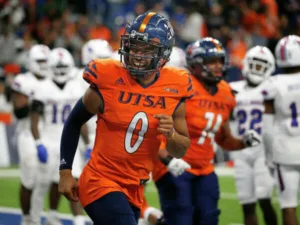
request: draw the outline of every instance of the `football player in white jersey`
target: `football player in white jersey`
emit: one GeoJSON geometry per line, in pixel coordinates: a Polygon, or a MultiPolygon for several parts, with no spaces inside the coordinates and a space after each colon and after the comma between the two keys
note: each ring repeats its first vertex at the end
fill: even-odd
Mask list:
{"type": "Polygon", "coordinates": [[[300,151],[299,147],[300,139],[300,89],[300,37],[295,35],[291,35],[283,38],[278,42],[275,51],[276,62],[282,73],[276,76],[272,77],[262,84],[263,85],[262,92],[265,98],[266,113],[274,114],[274,120],[271,129],[273,130],[272,151],[272,156],[275,167],[275,177],[277,185],[280,205],[282,211],[283,225],[294,225],[298,224],[297,220],[296,211],[298,204],[298,194],[300,182],[300,151]]]}
{"type": "Polygon", "coordinates": [[[30,211],[36,205],[31,201],[33,191],[35,187],[38,159],[37,152],[34,141],[30,131],[29,109],[33,94],[39,82],[44,79],[49,75],[49,57],[50,49],[44,45],[35,45],[29,50],[28,61],[28,68],[29,72],[17,75],[12,84],[13,95],[12,98],[14,109],[14,113],[17,120],[16,139],[19,156],[20,168],[20,180],[21,184],[20,191],[20,202],[23,215],[21,225],[31,225],[31,220],[30,211]]]}
{"type": "MultiPolygon", "coordinates": [[[[58,217],[57,209],[58,207],[60,194],[58,192],[59,173],[58,168],[60,155],[59,154],[61,133],[62,133],[64,123],[67,119],[70,112],[74,105],[83,94],[81,84],[78,79],[71,79],[71,73],[74,66],[74,61],[72,56],[65,48],[56,48],[51,51],[50,56],[50,66],[52,73],[52,78],[44,81],[40,83],[35,92],[32,103],[31,112],[31,129],[36,145],[38,153],[41,157],[40,172],[37,181],[37,185],[40,191],[39,193],[44,196],[47,192],[49,186],[51,183],[50,196],[50,210],[47,222],[48,225],[52,225],[61,224],[58,217]],[[38,125],[41,120],[43,120],[43,129],[41,134],[38,129],[38,125]]],[[[90,149],[86,126],[82,128],[82,136],[86,145],[90,149]]],[[[75,225],[84,224],[84,217],[77,213],[74,222],[75,225]]],[[[70,203],[73,204],[72,209],[80,208],[77,203],[70,203]]],[[[43,205],[40,205],[40,210],[42,210],[43,205]]],[[[40,215],[39,211],[36,215],[40,215]]]]}
{"type": "MultiPolygon", "coordinates": [[[[231,125],[231,129],[235,136],[242,137],[247,130],[253,129],[262,135],[263,129],[262,125],[263,121],[264,105],[264,100],[259,85],[270,76],[275,70],[275,60],[273,55],[268,48],[260,46],[256,46],[247,51],[244,61],[242,72],[245,80],[229,83],[235,93],[237,103],[232,115],[234,120],[231,125]]],[[[276,215],[271,203],[271,199],[274,183],[267,165],[264,150],[264,144],[247,148],[242,151],[231,153],[234,159],[235,171],[235,180],[240,204],[242,205],[245,225],[258,225],[255,207],[257,200],[264,215],[266,225],[277,225],[277,220],[276,215]]]]}

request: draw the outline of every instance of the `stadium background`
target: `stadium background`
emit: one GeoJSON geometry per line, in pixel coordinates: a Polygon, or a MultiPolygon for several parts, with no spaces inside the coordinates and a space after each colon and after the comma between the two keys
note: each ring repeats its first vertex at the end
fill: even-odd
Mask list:
{"type": "MultiPolygon", "coordinates": [[[[48,45],[50,48],[65,47],[73,54],[77,66],[80,66],[80,54],[81,48],[86,41],[93,38],[101,38],[109,41],[115,51],[119,48],[120,35],[124,32],[124,26],[137,15],[149,10],[162,14],[169,19],[174,28],[176,37],[176,45],[184,49],[189,43],[206,36],[211,36],[220,40],[228,52],[228,60],[229,68],[226,78],[229,82],[242,79],[241,72],[242,60],[247,50],[252,46],[259,45],[268,46],[274,53],[274,48],[278,40],[285,35],[292,34],[300,35],[300,2],[296,0],[179,0],[147,0],[147,2],[135,0],[16,0],[0,0],[0,167],[4,167],[0,171],[0,225],[16,224],[5,217],[6,207],[19,208],[18,195],[19,186],[17,165],[18,157],[14,143],[14,119],[11,113],[10,93],[8,88],[13,77],[18,73],[26,71],[26,62],[28,50],[33,44],[40,43],[48,45]]],[[[224,225],[231,224],[242,224],[241,210],[238,204],[232,174],[232,169],[226,169],[223,162],[231,158],[222,151],[218,151],[216,161],[220,167],[219,171],[222,196],[220,207],[222,211],[220,224],[224,225]]],[[[159,206],[154,185],[150,184],[147,189],[147,199],[155,206],[159,206]]],[[[70,213],[67,204],[63,201],[59,210],[64,213],[70,213]]],[[[278,216],[280,216],[276,197],[274,197],[278,216]]]]}

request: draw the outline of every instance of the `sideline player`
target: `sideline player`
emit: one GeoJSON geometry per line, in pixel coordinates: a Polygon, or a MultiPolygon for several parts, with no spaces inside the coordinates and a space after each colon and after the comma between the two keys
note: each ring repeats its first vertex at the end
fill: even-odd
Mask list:
{"type": "Polygon", "coordinates": [[[295,35],[290,35],[281,39],[277,44],[275,50],[275,55],[277,66],[282,70],[282,74],[271,77],[261,85],[265,99],[266,114],[274,114],[274,119],[272,128],[273,132],[272,149],[272,156],[275,167],[275,177],[277,185],[280,206],[282,211],[283,225],[298,225],[296,209],[298,205],[298,195],[300,179],[300,153],[299,149],[300,135],[299,120],[300,122],[300,112],[299,108],[300,104],[300,37],[295,35]]]}
{"type": "MultiPolygon", "coordinates": [[[[79,81],[75,79],[71,79],[71,72],[74,66],[74,61],[72,56],[65,48],[54,48],[50,54],[50,67],[53,74],[52,79],[48,79],[40,83],[36,89],[31,108],[31,130],[34,137],[40,160],[39,171],[36,183],[39,190],[39,195],[43,198],[46,194],[51,183],[50,196],[50,206],[49,215],[47,219],[47,224],[52,225],[61,224],[58,215],[57,210],[59,203],[60,195],[58,191],[59,171],[58,172],[59,158],[59,144],[64,122],[65,122],[71,110],[82,94],[79,81]],[[38,129],[39,123],[43,122],[43,128],[41,133],[38,129]]],[[[82,135],[87,146],[89,142],[86,129],[82,129],[82,135]]],[[[81,216],[80,222],[76,217],[74,221],[77,224],[84,224],[84,218],[81,216]]],[[[43,201],[39,206],[40,212],[36,215],[40,217],[40,213],[43,208],[43,201]]]]}
{"type": "Polygon", "coordinates": [[[28,66],[29,72],[17,75],[12,84],[13,95],[12,100],[14,108],[14,113],[17,119],[17,126],[16,130],[17,140],[17,147],[19,155],[20,165],[20,181],[21,185],[20,190],[20,202],[23,215],[21,225],[32,225],[32,220],[30,211],[34,210],[35,205],[34,198],[31,197],[35,187],[38,161],[37,153],[34,141],[30,129],[29,111],[32,98],[37,85],[39,85],[39,82],[49,76],[49,59],[50,49],[44,45],[33,45],[29,51],[28,60],[28,66]]]}
{"type": "Polygon", "coordinates": [[[260,141],[258,134],[252,130],[245,133],[243,139],[236,139],[231,134],[228,121],[231,113],[235,105],[235,99],[229,84],[222,80],[226,66],[226,55],[222,46],[218,40],[208,37],[199,40],[189,45],[186,51],[187,64],[191,72],[191,77],[195,95],[194,97],[186,101],[186,119],[191,140],[191,145],[186,154],[182,159],[192,167],[176,177],[168,171],[169,164],[173,162],[173,157],[167,155],[161,160],[165,165],[159,164],[154,167],[153,177],[156,177],[156,185],[158,189],[163,213],[167,224],[178,225],[190,225],[194,224],[213,225],[217,225],[220,212],[218,208],[219,188],[217,177],[212,163],[214,156],[213,145],[215,141],[226,150],[239,150],[249,146],[259,145],[260,141]]]}
{"type": "MultiPolygon", "coordinates": [[[[230,83],[232,89],[234,90],[237,104],[233,112],[233,116],[234,120],[231,127],[234,135],[241,138],[247,130],[252,129],[256,130],[258,134],[264,136],[263,117],[264,109],[263,98],[259,85],[270,76],[275,70],[275,60],[273,55],[268,48],[260,46],[256,46],[247,51],[244,61],[243,72],[245,80],[230,83]]],[[[276,215],[271,203],[272,192],[274,188],[274,182],[266,162],[265,152],[263,143],[261,145],[245,149],[245,150],[232,153],[234,160],[235,174],[235,178],[239,201],[242,205],[245,225],[258,225],[256,213],[256,202],[258,201],[264,215],[265,224],[270,225],[277,225],[277,220],[276,215]]]]}
{"type": "Polygon", "coordinates": [[[167,139],[167,151],[178,159],[184,155],[190,143],[185,120],[185,99],[191,95],[192,90],[188,73],[185,71],[172,68],[163,67],[168,60],[174,43],[174,32],[168,20],[154,12],[148,12],[139,16],[126,28],[126,32],[121,38],[121,63],[112,59],[94,60],[87,66],[83,76],[89,82],[91,86],[72,111],[65,125],[61,145],[60,190],[69,200],[78,201],[78,195],[86,211],[95,224],[128,225],[136,225],[138,220],[144,192],[143,184],[149,179],[149,174],[152,169],[152,163],[157,154],[160,142],[159,135],[164,135],[167,139]],[[95,114],[98,115],[96,139],[92,155],[80,178],[78,192],[76,180],[72,177],[71,168],[78,141],[78,136],[81,126],[95,114]]]}

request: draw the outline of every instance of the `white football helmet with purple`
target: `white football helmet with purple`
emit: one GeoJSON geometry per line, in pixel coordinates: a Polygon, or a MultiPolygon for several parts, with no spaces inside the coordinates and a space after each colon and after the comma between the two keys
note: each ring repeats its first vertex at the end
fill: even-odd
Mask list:
{"type": "Polygon", "coordinates": [[[300,66],[300,37],[295,35],[290,35],[281,39],[277,44],[275,50],[276,62],[279,68],[297,67],[300,66]]]}
{"type": "Polygon", "coordinates": [[[111,58],[113,53],[113,50],[109,43],[105,40],[101,39],[91,39],[93,40],[89,40],[82,48],[81,57],[82,63],[83,65],[87,65],[92,59],[99,58],[111,58]]]}
{"type": "Polygon", "coordinates": [[[63,48],[56,48],[51,51],[50,58],[50,65],[53,75],[53,80],[58,83],[62,84],[72,77],[72,72],[73,70],[75,65],[73,57],[67,49],[63,48]]]}
{"type": "Polygon", "coordinates": [[[243,68],[242,73],[245,78],[251,83],[255,85],[258,85],[270,76],[275,70],[275,60],[273,55],[270,50],[266,47],[260,46],[256,46],[247,51],[246,55],[243,61],[243,68]]]}
{"type": "Polygon", "coordinates": [[[49,71],[50,73],[49,66],[49,62],[50,50],[48,46],[40,44],[38,44],[33,46],[32,46],[30,50],[29,49],[28,60],[28,70],[32,73],[41,77],[45,77],[49,76],[49,71]]]}

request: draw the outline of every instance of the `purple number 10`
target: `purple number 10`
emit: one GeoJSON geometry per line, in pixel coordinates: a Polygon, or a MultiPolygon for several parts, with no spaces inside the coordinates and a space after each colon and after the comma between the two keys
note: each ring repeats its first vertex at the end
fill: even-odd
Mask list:
{"type": "Polygon", "coordinates": [[[298,127],[297,114],[297,109],[295,101],[294,103],[293,101],[290,105],[291,113],[292,111],[291,115],[292,117],[291,126],[294,127],[298,127]]]}

